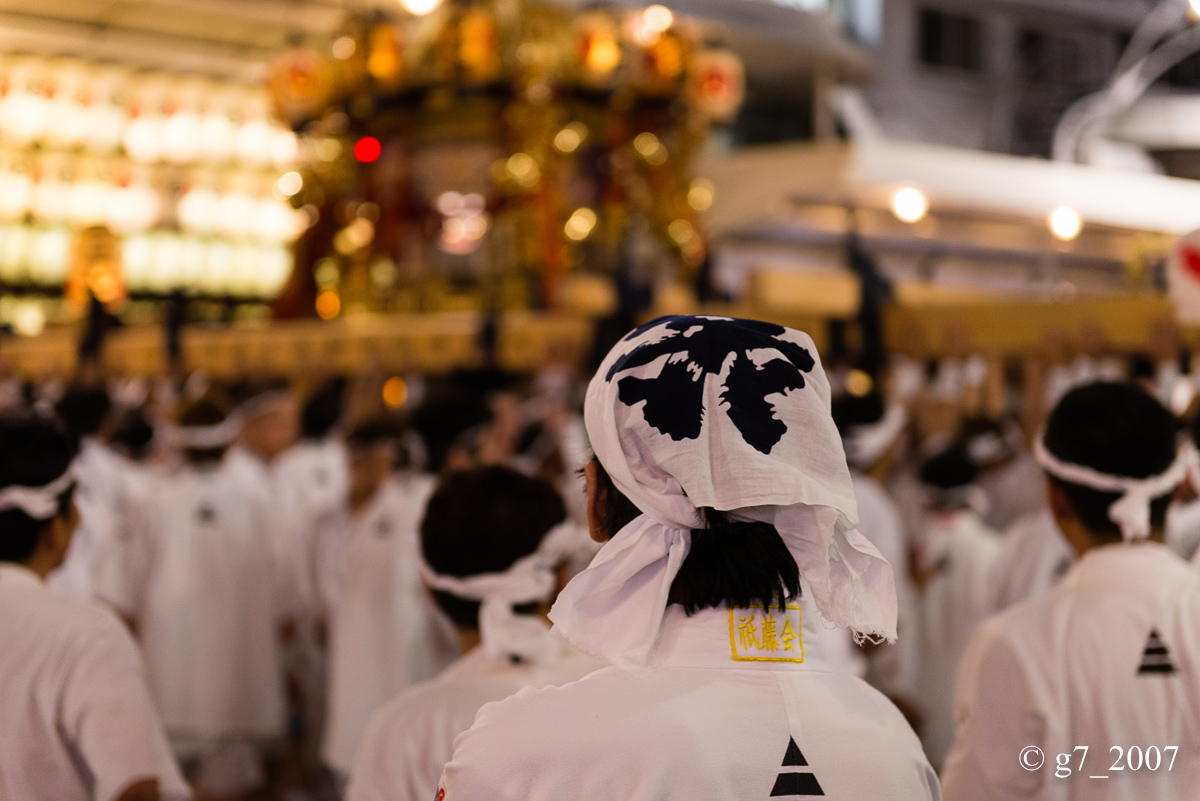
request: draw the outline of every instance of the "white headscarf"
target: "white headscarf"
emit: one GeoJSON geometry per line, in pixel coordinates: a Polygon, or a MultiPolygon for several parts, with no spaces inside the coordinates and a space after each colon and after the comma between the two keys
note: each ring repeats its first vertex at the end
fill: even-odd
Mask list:
{"type": "Polygon", "coordinates": [[[644,514],[611,537],[590,565],[563,590],[550,615],[558,633],[580,649],[618,664],[647,664],[667,605],[669,589],[690,548],[692,529],[704,526],[700,506],[734,512],[734,518],[773,523],[811,588],[816,606],[826,618],[863,636],[896,639],[896,596],[891,566],[858,530],[854,493],[841,442],[830,414],[830,386],[808,335],[770,323],[711,316],[660,317],[628,334],[608,355],[588,388],[584,419],[593,450],[613,482],[644,514]]]}
{"type": "Polygon", "coordinates": [[[579,524],[567,521],[549,530],[535,552],[518,560],[503,572],[457,577],[437,573],[422,560],[421,576],[429,587],[469,600],[481,601],[479,624],[481,645],[486,652],[497,658],[516,656],[536,664],[547,664],[559,656],[559,643],[548,636],[549,626],[539,617],[516,614],[512,607],[516,605],[549,600],[556,586],[558,567],[573,556],[595,553],[596,547],[579,524]]]}
{"type": "Polygon", "coordinates": [[[47,520],[58,514],[59,504],[59,497],[75,483],[74,462],[59,477],[41,486],[10,485],[0,490],[0,511],[18,509],[34,520],[47,520]]]}
{"type": "Polygon", "coordinates": [[[1112,503],[1108,510],[1109,518],[1119,527],[1124,541],[1134,541],[1148,538],[1152,532],[1150,507],[1154,500],[1173,491],[1186,479],[1197,458],[1194,447],[1186,445],[1178,449],[1176,457],[1166,470],[1159,474],[1140,479],[1103,473],[1086,466],[1062,461],[1053,455],[1045,445],[1043,433],[1036,438],[1034,444],[1034,456],[1039,465],[1051,475],[1063,481],[1104,492],[1120,493],[1121,497],[1112,503]]]}

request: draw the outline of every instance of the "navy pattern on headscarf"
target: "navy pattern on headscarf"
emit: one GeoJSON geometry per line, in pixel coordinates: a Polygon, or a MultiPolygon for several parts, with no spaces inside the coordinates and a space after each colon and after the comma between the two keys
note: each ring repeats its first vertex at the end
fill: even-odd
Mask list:
{"type": "Polygon", "coordinates": [[[766,396],[806,387],[804,374],[814,369],[815,361],[807,349],[779,337],[787,329],[775,324],[743,319],[697,316],[667,316],[648,322],[625,337],[626,342],[660,326],[670,333],[662,340],[640,345],[617,359],[605,376],[610,383],[619,372],[646,365],[665,355],[669,357],[657,378],[625,377],[618,380],[619,400],[629,407],[645,400],[643,415],[648,425],[674,440],[695,439],[700,435],[705,413],[703,398],[705,376],[710,373],[719,375],[729,355],[735,356],[719,399],[728,404],[727,415],[747,444],[767,455],[788,429],[776,416],[766,396]],[[751,360],[749,351],[768,348],[778,351],[784,359],[772,359],[760,365],[751,360]]]}

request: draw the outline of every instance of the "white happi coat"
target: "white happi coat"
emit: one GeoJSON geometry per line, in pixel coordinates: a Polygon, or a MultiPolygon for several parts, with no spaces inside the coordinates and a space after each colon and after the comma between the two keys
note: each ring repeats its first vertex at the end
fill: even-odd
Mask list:
{"type": "Polygon", "coordinates": [[[56,593],[74,599],[88,601],[94,599],[99,575],[106,567],[116,540],[129,523],[123,514],[126,503],[125,471],[118,455],[94,437],[84,437],[80,444],[80,451],[73,465],[76,478],[76,490],[73,496],[79,515],[79,522],[64,561],[47,579],[47,586],[56,593]]]}
{"type": "Polygon", "coordinates": [[[345,444],[333,437],[317,440],[302,440],[280,454],[272,465],[273,471],[278,481],[296,489],[294,495],[302,505],[308,518],[313,521],[320,516],[341,506],[345,499],[349,484],[349,465],[345,444]]]}
{"type": "Polygon", "coordinates": [[[953,710],[954,688],[959,663],[975,628],[988,573],[1001,543],[998,536],[983,525],[975,511],[965,510],[931,513],[925,531],[917,544],[918,562],[926,570],[935,571],[922,590],[918,603],[920,642],[920,665],[915,692],[925,715],[921,736],[927,753],[934,766],[940,765],[952,743],[954,729],[953,710]]]}
{"type": "Polygon", "coordinates": [[[157,778],[163,799],[188,798],[189,792],[173,761],[147,691],[142,663],[126,629],[108,610],[52,595],[34,573],[11,563],[0,563],[0,799],[15,801],[108,801],[133,783],[157,778]]]}
{"type": "Polygon", "coordinates": [[[441,780],[445,801],[557,801],[611,799],[626,801],[763,801],[768,798],[822,795],[832,801],[915,801],[940,798],[937,780],[906,720],[886,698],[859,679],[831,669],[819,650],[812,604],[806,599],[784,613],[764,610],[704,610],[688,619],[678,605],[668,607],[649,668],[604,668],[564,688],[525,689],[508,700],[482,708],[473,727],[458,738],[441,780]]]}
{"type": "Polygon", "coordinates": [[[983,517],[986,524],[994,530],[1003,531],[1015,523],[1020,517],[1048,507],[1047,503],[1045,474],[1030,454],[1022,451],[1011,461],[984,474],[978,481],[988,500],[988,507],[983,517]]]}
{"type": "Polygon", "coordinates": [[[278,626],[291,612],[288,580],[269,532],[272,509],[254,487],[246,485],[237,471],[224,464],[204,469],[188,468],[159,479],[141,523],[124,544],[123,570],[113,572],[103,595],[119,609],[137,619],[153,696],[169,734],[204,739],[232,736],[273,737],[282,733],[284,717],[278,626]]]}
{"type": "Polygon", "coordinates": [[[1056,584],[1076,560],[1075,552],[1058,528],[1049,509],[1043,509],[1021,518],[1006,531],[988,577],[978,618],[982,620],[1026,599],[1040,595],[1056,584]]]}
{"type": "Polygon", "coordinates": [[[560,686],[577,680],[604,665],[563,642],[558,659],[544,664],[516,662],[491,656],[478,646],[431,680],[411,686],[375,713],[364,735],[347,790],[346,801],[430,801],[435,798],[442,768],[452,757],[455,738],[471,727],[481,706],[506,699],[526,687],[560,686]]]}
{"type": "Polygon", "coordinates": [[[459,655],[453,626],[436,608],[425,589],[419,574],[419,525],[434,484],[432,477],[411,475],[387,480],[366,507],[353,516],[347,510],[324,523],[318,536],[323,543],[317,578],[327,602],[330,637],[330,679],[326,729],[321,754],[328,765],[346,774],[351,769],[361,736],[374,712],[407,686],[434,676],[459,655]]]}
{"type": "Polygon", "coordinates": [[[1163,801],[1195,798],[1200,787],[1200,581],[1191,567],[1161,544],[1119,544],[1089,549],[1055,589],[1013,607],[986,622],[971,643],[963,664],[957,705],[958,735],[943,774],[947,800],[993,801],[1004,799],[1163,801]],[[1020,751],[1030,745],[1043,749],[1046,763],[1040,770],[1024,770],[1019,762],[1020,751]],[[1055,777],[1057,754],[1070,753],[1071,776],[1055,777]],[[1149,770],[1145,760],[1152,745],[1163,758],[1157,770],[1149,770]],[[1168,768],[1172,754],[1161,749],[1177,745],[1174,763],[1168,768]],[[1120,747],[1122,771],[1111,768],[1119,758],[1114,746],[1120,747]]]}

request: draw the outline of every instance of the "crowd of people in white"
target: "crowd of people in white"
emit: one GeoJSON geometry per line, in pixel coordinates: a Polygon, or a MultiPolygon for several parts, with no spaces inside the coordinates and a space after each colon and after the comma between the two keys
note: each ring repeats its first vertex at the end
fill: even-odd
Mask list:
{"type": "Polygon", "coordinates": [[[1147,366],[1088,341],[1074,359],[1048,359],[1018,382],[1001,361],[971,354],[930,363],[896,355],[882,374],[822,365],[807,335],[767,324],[677,316],[643,326],[614,347],[586,388],[566,369],[523,377],[487,370],[408,379],[405,408],[389,410],[370,376],[306,386],[258,379],[223,385],[196,373],[185,382],[4,383],[0,419],[0,801],[145,801],[178,798],[397,801],[570,798],[621,801],[827,796],[846,799],[1187,798],[1200,781],[1200,573],[1189,564],[1200,545],[1200,461],[1186,423],[1197,405],[1193,377],[1172,357],[1147,366]],[[1110,747],[1178,750],[1170,769],[1108,770],[1110,747]],[[1028,745],[1048,754],[1046,766],[1025,761],[1028,745]]]}

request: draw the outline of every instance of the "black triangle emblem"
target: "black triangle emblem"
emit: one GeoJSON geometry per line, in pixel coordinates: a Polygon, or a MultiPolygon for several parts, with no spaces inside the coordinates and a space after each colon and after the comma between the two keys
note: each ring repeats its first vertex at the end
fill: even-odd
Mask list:
{"type": "Polygon", "coordinates": [[[795,742],[794,738],[790,738],[787,750],[781,766],[789,767],[796,766],[808,766],[808,764],[799,748],[795,742]]]}
{"type": "MultiPolygon", "coordinates": [[[[783,797],[824,796],[824,792],[813,772],[783,772],[778,775],[769,797],[783,797]]],[[[782,767],[808,767],[808,763],[792,737],[790,740],[782,763],[782,767]]]]}
{"type": "Polygon", "coordinates": [[[1138,674],[1174,674],[1175,668],[1170,657],[1168,649],[1159,636],[1157,630],[1152,630],[1149,635],[1138,670],[1138,674]]]}

